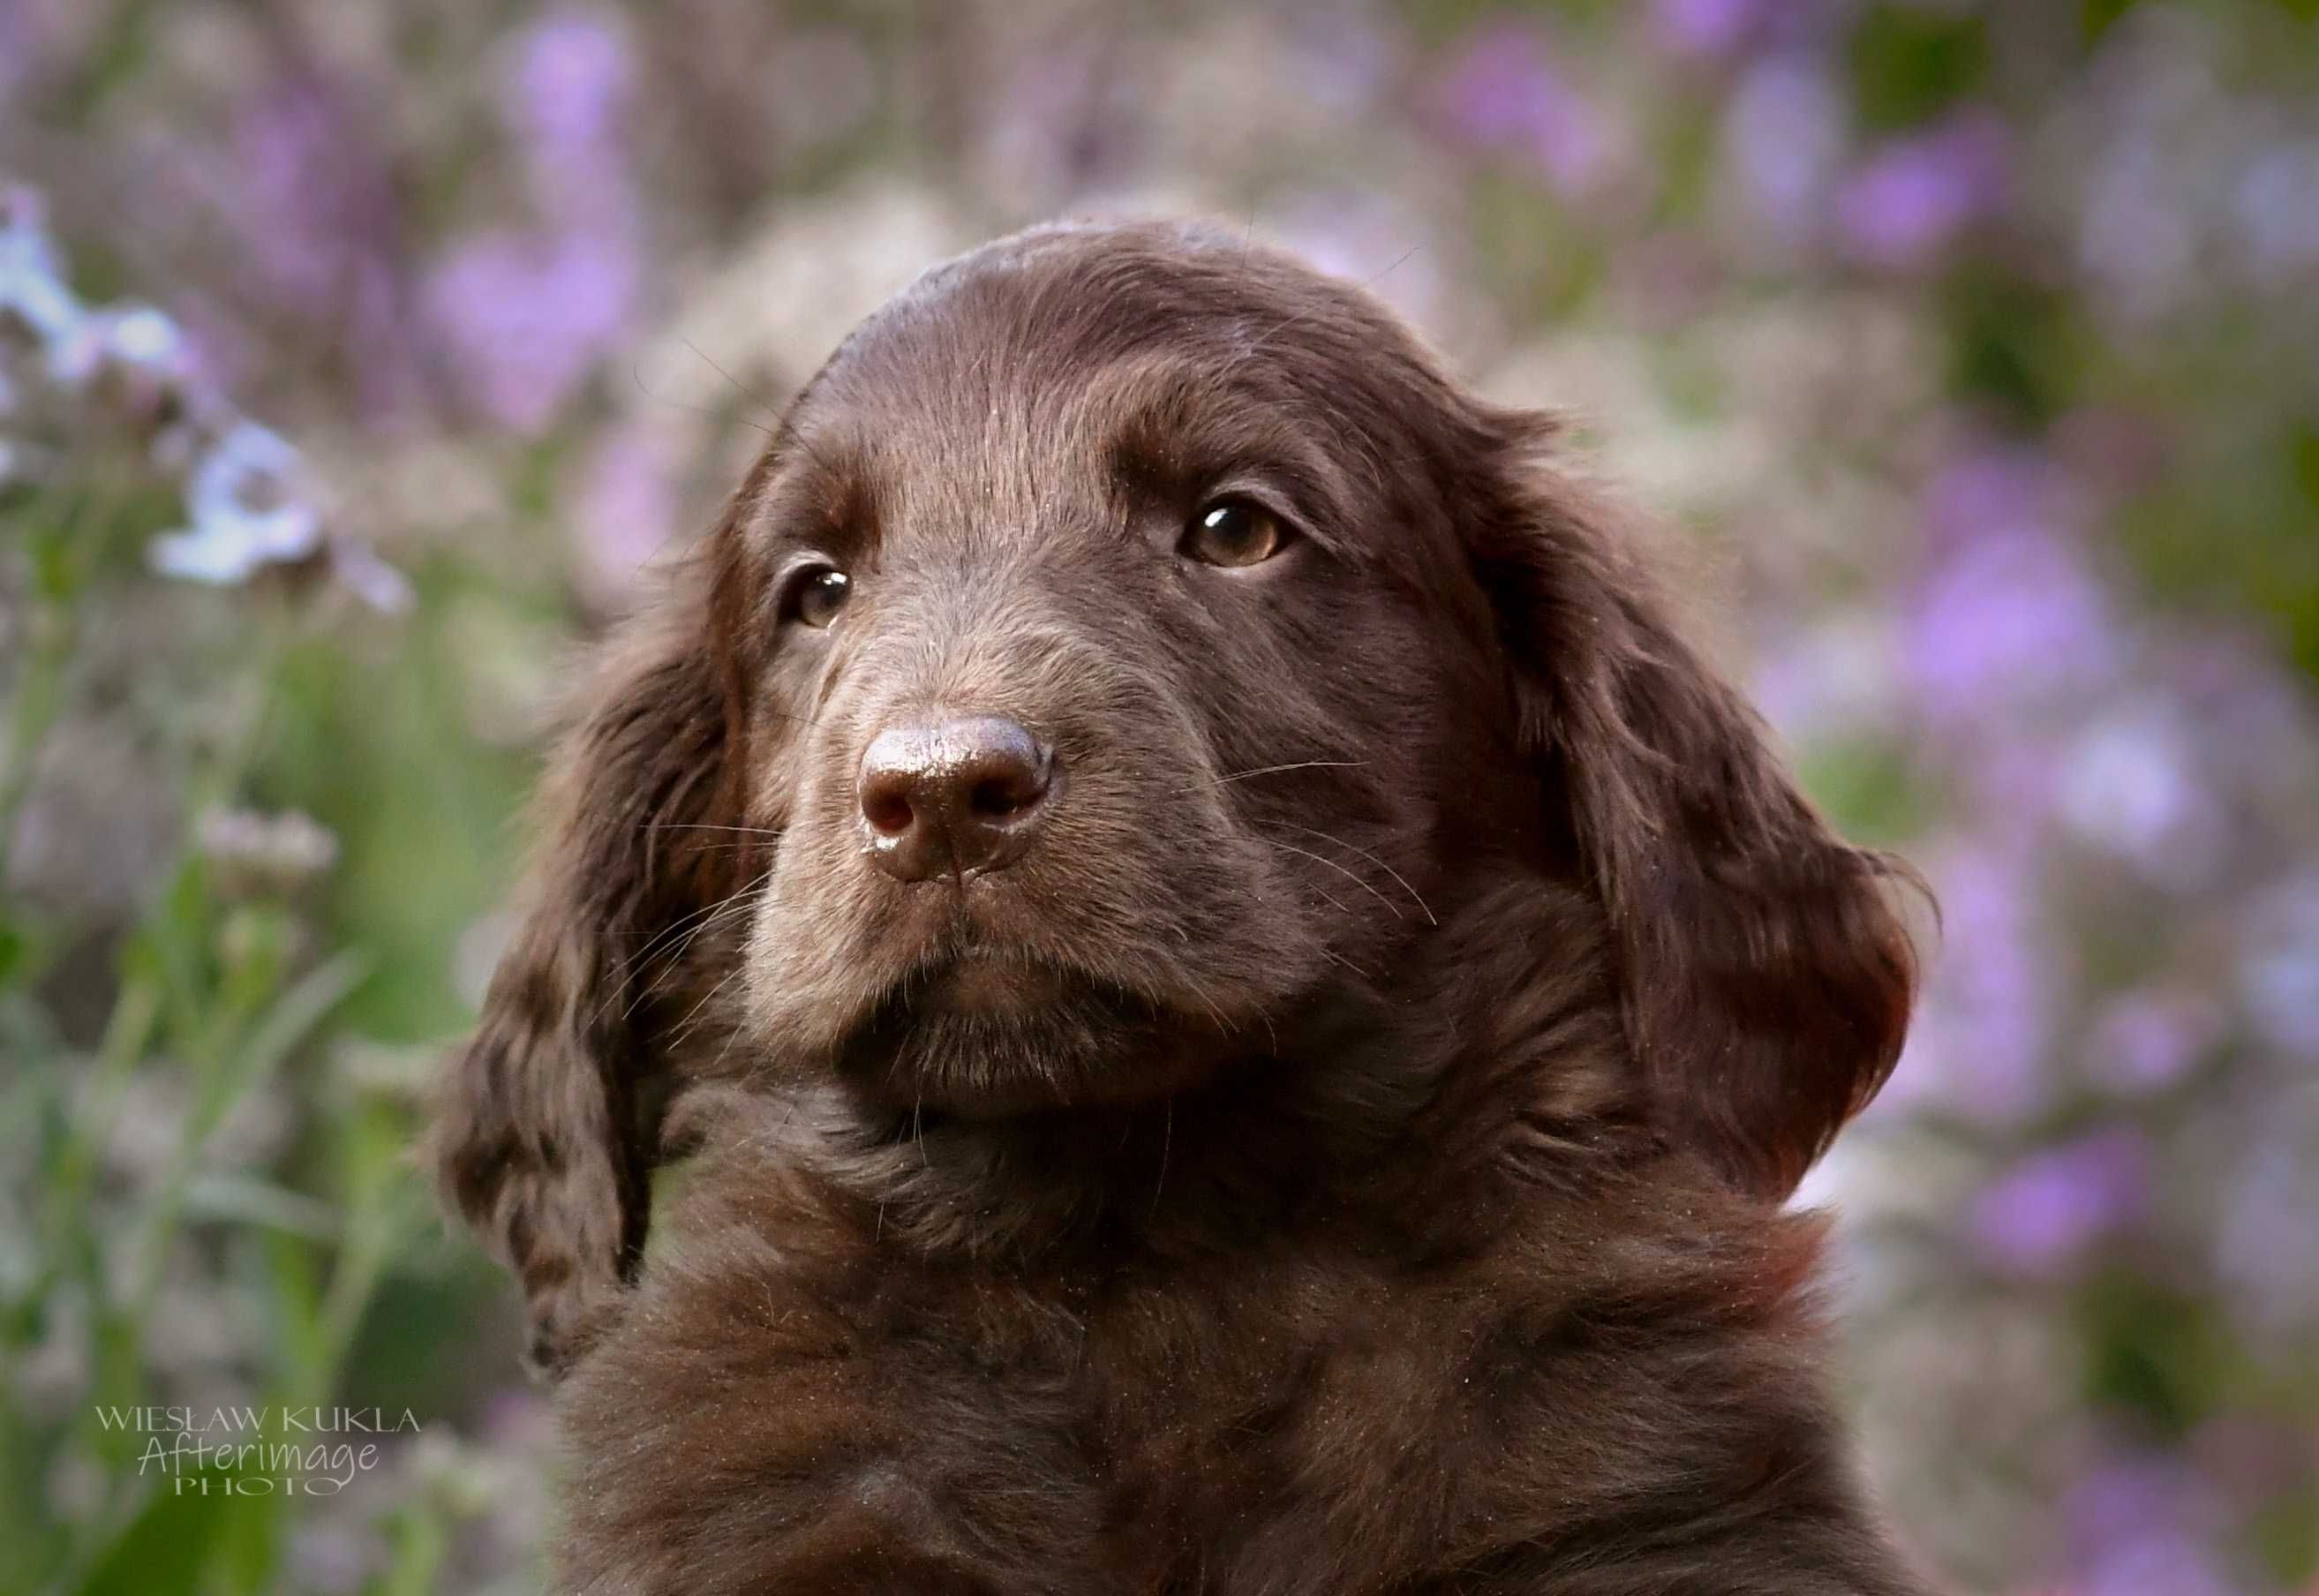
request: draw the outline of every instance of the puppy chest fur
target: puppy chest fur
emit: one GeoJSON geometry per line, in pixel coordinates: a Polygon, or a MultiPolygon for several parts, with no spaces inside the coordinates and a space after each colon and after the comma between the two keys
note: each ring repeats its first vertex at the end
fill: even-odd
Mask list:
{"type": "Polygon", "coordinates": [[[1183,1254],[1165,1224],[1083,1265],[876,1267],[846,1206],[764,1161],[780,1132],[738,1134],[668,1222],[682,1232],[618,1328],[567,1385],[575,1519],[560,1560],[572,1590],[951,1589],[979,1591],[1290,1592],[1458,1590],[1906,1591],[1863,1515],[1814,1373],[1819,1340],[1800,1294],[1818,1240],[1811,1221],[1764,1222],[1695,1168],[1608,1184],[1573,1209],[1540,1205],[1474,1249],[1447,1251],[1358,1204],[1283,1214],[1266,1240],[1223,1258],[1183,1254]]]}

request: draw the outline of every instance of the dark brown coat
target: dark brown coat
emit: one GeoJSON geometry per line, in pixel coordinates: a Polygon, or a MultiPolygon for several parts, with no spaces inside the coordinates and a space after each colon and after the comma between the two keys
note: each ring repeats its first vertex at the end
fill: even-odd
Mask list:
{"type": "Polygon", "coordinates": [[[569,1443],[562,1589],[597,1591],[1790,1593],[1913,1591],[1852,1481],[1810,1300],[1820,1226],[1779,1204],[1893,1064],[1914,984],[1886,861],[1835,839],[1777,764],[1752,714],[1682,638],[1618,519],[1556,468],[1548,421],[1475,399],[1364,293],[1231,235],[1143,224],[1033,230],[936,269],[856,331],[794,403],[718,529],[627,638],[556,763],[531,904],[472,1045],[448,1073],[430,1148],[447,1191],[525,1283],[569,1443]],[[896,879],[867,793],[880,731],[962,714],[1007,717],[1052,758],[1033,840],[999,864],[896,879]],[[662,1196],[650,1261],[642,1250],[654,1168],[694,1151],[662,1196]]]}

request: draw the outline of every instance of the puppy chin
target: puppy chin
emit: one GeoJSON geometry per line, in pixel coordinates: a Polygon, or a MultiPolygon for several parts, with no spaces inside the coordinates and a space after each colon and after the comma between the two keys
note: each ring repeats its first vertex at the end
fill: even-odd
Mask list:
{"type": "Polygon", "coordinates": [[[1145,997],[1098,978],[1026,960],[980,957],[956,960],[895,987],[839,1045],[833,1063],[842,1080],[871,1100],[896,1110],[932,1110],[970,1119],[988,1119],[1060,1107],[1127,1105],[1165,1097],[1207,1077],[1229,1050],[1212,1026],[1171,1013],[1145,997]]]}

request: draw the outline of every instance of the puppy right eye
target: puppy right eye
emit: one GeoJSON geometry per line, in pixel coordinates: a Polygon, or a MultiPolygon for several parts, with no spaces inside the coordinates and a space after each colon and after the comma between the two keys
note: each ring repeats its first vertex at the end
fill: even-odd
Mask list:
{"type": "Polygon", "coordinates": [[[818,630],[829,626],[850,597],[850,580],[846,573],[829,565],[808,565],[793,573],[784,591],[779,616],[783,622],[792,621],[818,630]]]}
{"type": "Polygon", "coordinates": [[[1261,564],[1284,550],[1293,538],[1287,527],[1267,509],[1243,498],[1223,498],[1206,505],[1186,529],[1179,549],[1186,556],[1205,564],[1231,570],[1261,564]]]}

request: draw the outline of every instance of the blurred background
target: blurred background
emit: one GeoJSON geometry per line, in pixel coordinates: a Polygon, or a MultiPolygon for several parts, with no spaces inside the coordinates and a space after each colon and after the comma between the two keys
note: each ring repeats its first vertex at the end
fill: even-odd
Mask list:
{"type": "Polygon", "coordinates": [[[2100,1596],[2319,1592],[2319,5],[2311,0],[1652,0],[1647,4],[636,1],[0,0],[0,1592],[527,1591],[549,1521],[545,1410],[518,1375],[511,1293],[438,1219],[404,1161],[416,1087],[470,1014],[496,950],[543,718],[572,653],[638,591],[640,566],[702,529],[777,407],[854,320],[929,262],[1022,221],[1091,209],[1206,211],[1376,288],[1493,394],[1567,410],[1603,473],[1690,537],[1716,639],[1843,826],[1918,861],[1945,905],[1945,932],[1915,1039],[1892,1086],[1810,1184],[1842,1207],[1845,1372],[1873,1481],[1908,1543],[1958,1591],[2100,1596]],[[331,1407],[374,1455],[344,1472],[154,1465],[132,1408],[331,1407]]]}

